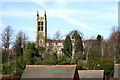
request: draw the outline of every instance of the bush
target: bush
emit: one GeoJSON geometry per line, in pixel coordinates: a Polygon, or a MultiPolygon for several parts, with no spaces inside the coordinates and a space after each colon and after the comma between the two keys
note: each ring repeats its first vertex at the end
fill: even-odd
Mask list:
{"type": "Polygon", "coordinates": [[[104,70],[105,71],[105,75],[108,76],[113,76],[114,70],[114,59],[110,58],[93,58],[95,59],[92,58],[88,60],[88,68],[91,70],[95,69],[98,70],[104,70]]]}
{"type": "Polygon", "coordinates": [[[86,70],[87,67],[86,64],[77,64],[77,69],[80,70],[86,70]]]}

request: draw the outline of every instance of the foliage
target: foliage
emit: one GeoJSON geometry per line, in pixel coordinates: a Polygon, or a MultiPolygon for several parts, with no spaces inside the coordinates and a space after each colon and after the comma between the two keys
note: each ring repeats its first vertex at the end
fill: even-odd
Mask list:
{"type": "Polygon", "coordinates": [[[68,33],[68,35],[72,38],[73,35],[76,31],[83,39],[83,34],[78,30],[73,30],[68,33]]]}
{"type": "Polygon", "coordinates": [[[104,59],[101,59],[100,64],[101,65],[100,68],[105,71],[105,75],[109,76],[113,76],[114,72],[114,59],[108,58],[104,59]]]}
{"type": "Polygon", "coordinates": [[[26,61],[21,57],[17,58],[18,59],[14,62],[11,62],[10,65],[9,65],[5,63],[2,64],[2,74],[4,75],[8,74],[6,75],[12,75],[20,77],[22,74],[23,70],[24,70],[26,65],[26,61]]]}
{"type": "Polygon", "coordinates": [[[56,52],[51,54],[46,54],[43,59],[43,64],[48,65],[56,65],[57,63],[57,53],[56,52]]]}
{"type": "Polygon", "coordinates": [[[64,46],[64,55],[70,57],[72,56],[72,43],[70,38],[71,37],[67,35],[66,39],[65,37],[64,46]]]}
{"type": "Polygon", "coordinates": [[[67,57],[68,56],[63,56],[57,57],[57,53],[55,51],[54,53],[48,54],[44,54],[44,58],[43,56],[42,59],[37,60],[35,63],[35,64],[40,65],[67,65],[70,64],[68,65],[72,64],[76,64],[72,62],[72,59],[67,57]]]}
{"type": "Polygon", "coordinates": [[[102,39],[101,35],[98,35],[97,38],[98,41],[101,41],[102,39]]]}
{"type": "MultiPolygon", "coordinates": [[[[115,59],[116,63],[120,63],[120,59],[116,56],[120,56],[117,53],[118,45],[118,41],[117,43],[118,37],[118,32],[114,32],[110,35],[109,39],[105,40],[102,39],[101,35],[98,35],[96,39],[92,41],[89,47],[88,54],[89,57],[87,62],[87,64],[85,60],[86,56],[81,52],[83,51],[82,38],[78,31],[74,31],[70,34],[72,34],[72,38],[75,39],[75,54],[73,60],[72,57],[72,44],[70,36],[66,36],[66,38],[64,42],[64,46],[63,53],[65,54],[58,57],[56,52],[49,54],[46,52],[46,48],[44,47],[39,46],[36,48],[34,43],[31,42],[27,43],[27,37],[23,32],[19,32],[17,36],[16,35],[16,39],[14,42],[14,46],[13,44],[12,49],[9,49],[8,44],[10,45],[11,44],[10,41],[5,42],[4,47],[2,53],[2,74],[4,75],[8,75],[21,76],[26,65],[63,65],[68,65],[75,64],[77,65],[77,69],[89,69],[94,70],[92,69],[99,70],[104,70],[106,75],[110,77],[113,76],[114,65],[114,61],[113,57],[115,57],[115,59]],[[104,49],[104,57],[101,56],[102,50],[103,47],[104,49]],[[102,46],[102,42],[100,41],[103,41],[104,46],[102,46]],[[9,64],[7,63],[9,60],[9,64]],[[6,46],[7,43],[7,48],[6,46]],[[9,54],[10,53],[12,54],[9,54]]],[[[56,39],[60,39],[61,35],[60,36],[59,31],[56,36],[56,39]]],[[[6,38],[3,39],[6,40],[6,38]]],[[[10,38],[11,40],[11,35],[10,38]]]]}
{"type": "Polygon", "coordinates": [[[22,77],[20,76],[22,75],[24,68],[25,70],[26,62],[23,57],[19,57],[19,59],[18,57],[15,63],[15,68],[16,70],[14,74],[16,76],[22,77]]]}
{"type": "Polygon", "coordinates": [[[89,57],[96,58],[97,57],[101,57],[101,46],[96,44],[93,44],[89,49],[89,57]]]}
{"type": "Polygon", "coordinates": [[[46,48],[41,46],[37,46],[39,47],[37,49],[39,54],[41,57],[44,53],[45,55],[46,48]]]}
{"type": "Polygon", "coordinates": [[[33,43],[27,43],[26,47],[24,51],[24,56],[25,60],[29,60],[35,56],[39,56],[38,50],[35,48],[35,44],[33,43]]]}
{"type": "Polygon", "coordinates": [[[2,63],[8,63],[9,53],[8,51],[4,51],[3,49],[2,54],[2,63]]]}
{"type": "Polygon", "coordinates": [[[79,52],[78,53],[74,55],[74,60],[76,63],[80,61],[81,59],[82,61],[84,56],[80,54],[82,54],[83,53],[79,52]]]}
{"type": "Polygon", "coordinates": [[[65,56],[60,56],[58,59],[58,60],[57,64],[62,65],[69,65],[74,64],[72,61],[72,59],[65,56]]]}
{"type": "Polygon", "coordinates": [[[80,35],[79,35],[77,31],[76,30],[72,36],[72,39],[75,39],[75,53],[82,51],[83,51],[82,39],[80,35]]]}
{"type": "Polygon", "coordinates": [[[53,39],[60,39],[64,36],[62,36],[60,31],[57,31],[54,35],[53,39]]]}
{"type": "Polygon", "coordinates": [[[2,63],[2,72],[3,76],[4,74],[8,74],[11,73],[11,69],[8,65],[4,63],[3,65],[2,63]]]}
{"type": "Polygon", "coordinates": [[[77,69],[80,70],[86,70],[87,66],[86,64],[80,64],[82,63],[78,64],[77,65],[77,69]]]}
{"type": "Polygon", "coordinates": [[[119,59],[115,59],[116,63],[119,64],[120,64],[120,57],[119,59]]]}
{"type": "Polygon", "coordinates": [[[101,35],[98,35],[97,38],[97,40],[95,40],[91,41],[90,46],[89,44],[88,56],[91,58],[97,58],[95,57],[99,58],[98,57],[100,58],[102,55],[102,48],[103,50],[102,46],[103,48],[102,44],[103,46],[102,41],[101,35]]]}
{"type": "Polygon", "coordinates": [[[93,58],[95,59],[91,58],[88,60],[88,69],[93,70],[95,69],[100,70],[104,70],[105,71],[105,75],[109,76],[113,76],[114,70],[114,59],[108,58],[93,58]]]}

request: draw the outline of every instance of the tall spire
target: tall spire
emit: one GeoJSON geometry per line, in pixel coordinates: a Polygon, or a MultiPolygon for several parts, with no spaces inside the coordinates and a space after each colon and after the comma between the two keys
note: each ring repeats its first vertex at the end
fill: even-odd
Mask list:
{"type": "Polygon", "coordinates": [[[46,21],[46,11],[44,11],[44,17],[46,21]]]}
{"type": "Polygon", "coordinates": [[[44,11],[44,16],[46,16],[46,11],[44,11]]]}
{"type": "Polygon", "coordinates": [[[39,17],[39,12],[37,10],[37,17],[39,17]]]}

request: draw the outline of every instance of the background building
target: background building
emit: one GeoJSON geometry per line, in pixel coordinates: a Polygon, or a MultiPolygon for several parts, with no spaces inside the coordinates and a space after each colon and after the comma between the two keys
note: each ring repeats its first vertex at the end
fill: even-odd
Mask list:
{"type": "MultiPolygon", "coordinates": [[[[37,10],[37,14],[36,29],[36,43],[35,41],[36,47],[41,46],[46,47],[47,52],[49,53],[53,52],[57,52],[58,55],[62,55],[62,50],[64,45],[63,42],[64,44],[64,39],[62,40],[58,39],[60,40],[56,39],[58,40],[54,39],[47,39],[47,18],[46,11],[44,12],[44,16],[43,17],[39,17],[39,14],[37,10]]],[[[72,45],[74,49],[74,42],[75,42],[74,39],[70,40],[72,41],[72,45]]],[[[72,51],[73,55],[74,54],[74,50],[73,48],[72,51]]]]}

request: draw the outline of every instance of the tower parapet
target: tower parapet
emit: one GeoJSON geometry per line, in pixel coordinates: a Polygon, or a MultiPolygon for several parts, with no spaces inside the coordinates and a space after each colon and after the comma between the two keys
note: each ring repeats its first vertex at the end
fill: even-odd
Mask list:
{"type": "Polygon", "coordinates": [[[39,17],[39,12],[37,10],[37,15],[36,28],[36,40],[35,45],[36,47],[41,46],[45,47],[46,43],[47,35],[47,25],[46,12],[44,12],[44,17],[39,17]]]}

